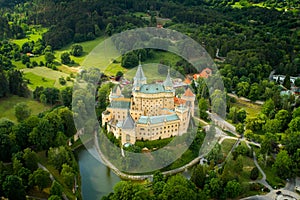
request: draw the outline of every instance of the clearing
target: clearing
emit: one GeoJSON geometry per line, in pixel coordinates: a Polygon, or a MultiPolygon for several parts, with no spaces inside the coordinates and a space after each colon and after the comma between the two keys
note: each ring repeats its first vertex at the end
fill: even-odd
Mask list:
{"type": "Polygon", "coordinates": [[[1,98],[0,101],[0,118],[6,118],[11,120],[15,122],[17,122],[17,120],[14,114],[14,107],[17,103],[24,102],[28,105],[32,112],[31,113],[32,115],[36,115],[42,112],[50,109],[51,107],[47,105],[45,105],[33,99],[29,98],[20,97],[16,96],[12,96],[10,97],[1,98]]]}

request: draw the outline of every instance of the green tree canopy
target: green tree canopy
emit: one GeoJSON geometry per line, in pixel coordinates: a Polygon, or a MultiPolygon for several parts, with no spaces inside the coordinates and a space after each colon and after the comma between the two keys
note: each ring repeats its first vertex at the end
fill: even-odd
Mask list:
{"type": "Polygon", "coordinates": [[[31,115],[31,110],[27,104],[23,102],[19,103],[15,106],[15,115],[17,119],[19,122],[23,121],[31,115]]]}
{"type": "Polygon", "coordinates": [[[3,183],[2,188],[6,197],[13,200],[26,200],[26,196],[25,189],[22,183],[22,179],[15,175],[8,175],[3,183]]]}
{"type": "Polygon", "coordinates": [[[82,55],[83,53],[83,47],[82,46],[78,44],[73,44],[75,45],[72,45],[70,54],[76,57],[78,57],[82,55]]]}
{"type": "Polygon", "coordinates": [[[45,61],[48,63],[52,63],[53,62],[55,58],[54,54],[50,52],[46,52],[44,58],[45,56],[45,61]]]}
{"type": "Polygon", "coordinates": [[[39,190],[41,191],[49,186],[50,186],[51,181],[49,172],[42,170],[44,169],[39,168],[30,175],[29,180],[29,185],[34,186],[38,186],[39,190]]]}
{"type": "Polygon", "coordinates": [[[70,55],[68,52],[65,52],[61,54],[61,60],[62,64],[66,64],[64,65],[70,64],[71,60],[70,55]]]}
{"type": "Polygon", "coordinates": [[[135,53],[131,52],[126,54],[122,57],[122,62],[121,62],[123,67],[128,68],[133,68],[138,66],[139,61],[138,57],[135,53]]]}
{"type": "Polygon", "coordinates": [[[285,179],[285,178],[289,178],[291,174],[292,161],[288,154],[286,150],[282,150],[277,154],[275,162],[272,167],[275,171],[278,176],[285,179]]]}

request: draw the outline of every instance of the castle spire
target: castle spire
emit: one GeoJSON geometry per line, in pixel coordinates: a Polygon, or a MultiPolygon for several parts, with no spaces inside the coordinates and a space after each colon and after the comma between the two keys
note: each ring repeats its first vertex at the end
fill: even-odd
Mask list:
{"type": "Polygon", "coordinates": [[[170,69],[168,69],[168,73],[165,81],[164,82],[164,86],[166,90],[172,90],[173,89],[173,85],[170,75],[170,69]]]}
{"type": "Polygon", "coordinates": [[[133,89],[135,90],[139,90],[142,85],[145,84],[146,84],[146,80],[147,80],[144,74],[141,63],[141,58],[139,61],[139,65],[134,78],[133,89]]]}

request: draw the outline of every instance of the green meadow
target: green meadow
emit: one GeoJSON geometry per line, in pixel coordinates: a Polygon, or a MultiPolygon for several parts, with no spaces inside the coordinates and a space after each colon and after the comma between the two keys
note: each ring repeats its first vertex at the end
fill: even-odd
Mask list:
{"type": "Polygon", "coordinates": [[[0,118],[6,118],[16,122],[17,120],[14,114],[14,106],[19,103],[21,102],[25,102],[29,107],[31,109],[31,113],[32,115],[36,115],[51,108],[50,106],[46,105],[43,104],[37,101],[30,98],[27,98],[15,96],[10,96],[12,97],[1,98],[0,101],[0,118]]]}

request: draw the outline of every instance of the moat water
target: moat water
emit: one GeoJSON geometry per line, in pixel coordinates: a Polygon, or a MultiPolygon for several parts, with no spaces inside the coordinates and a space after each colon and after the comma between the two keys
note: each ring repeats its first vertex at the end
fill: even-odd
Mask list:
{"type": "Polygon", "coordinates": [[[113,191],[113,186],[121,180],[118,176],[113,173],[110,169],[93,156],[99,156],[94,148],[87,149],[83,148],[78,152],[78,161],[80,170],[81,180],[81,188],[83,200],[101,200],[102,197],[108,194],[113,191]]]}
{"type": "MultiPolygon", "coordinates": [[[[80,170],[81,180],[81,186],[82,196],[83,200],[101,200],[102,197],[108,194],[113,191],[114,185],[122,179],[116,175],[113,171],[101,162],[99,161],[100,159],[97,153],[96,149],[92,148],[87,149],[83,147],[79,150],[78,157],[78,161],[80,170]]],[[[186,171],[182,173],[186,178],[190,178],[190,170],[186,170],[186,171]]]]}

